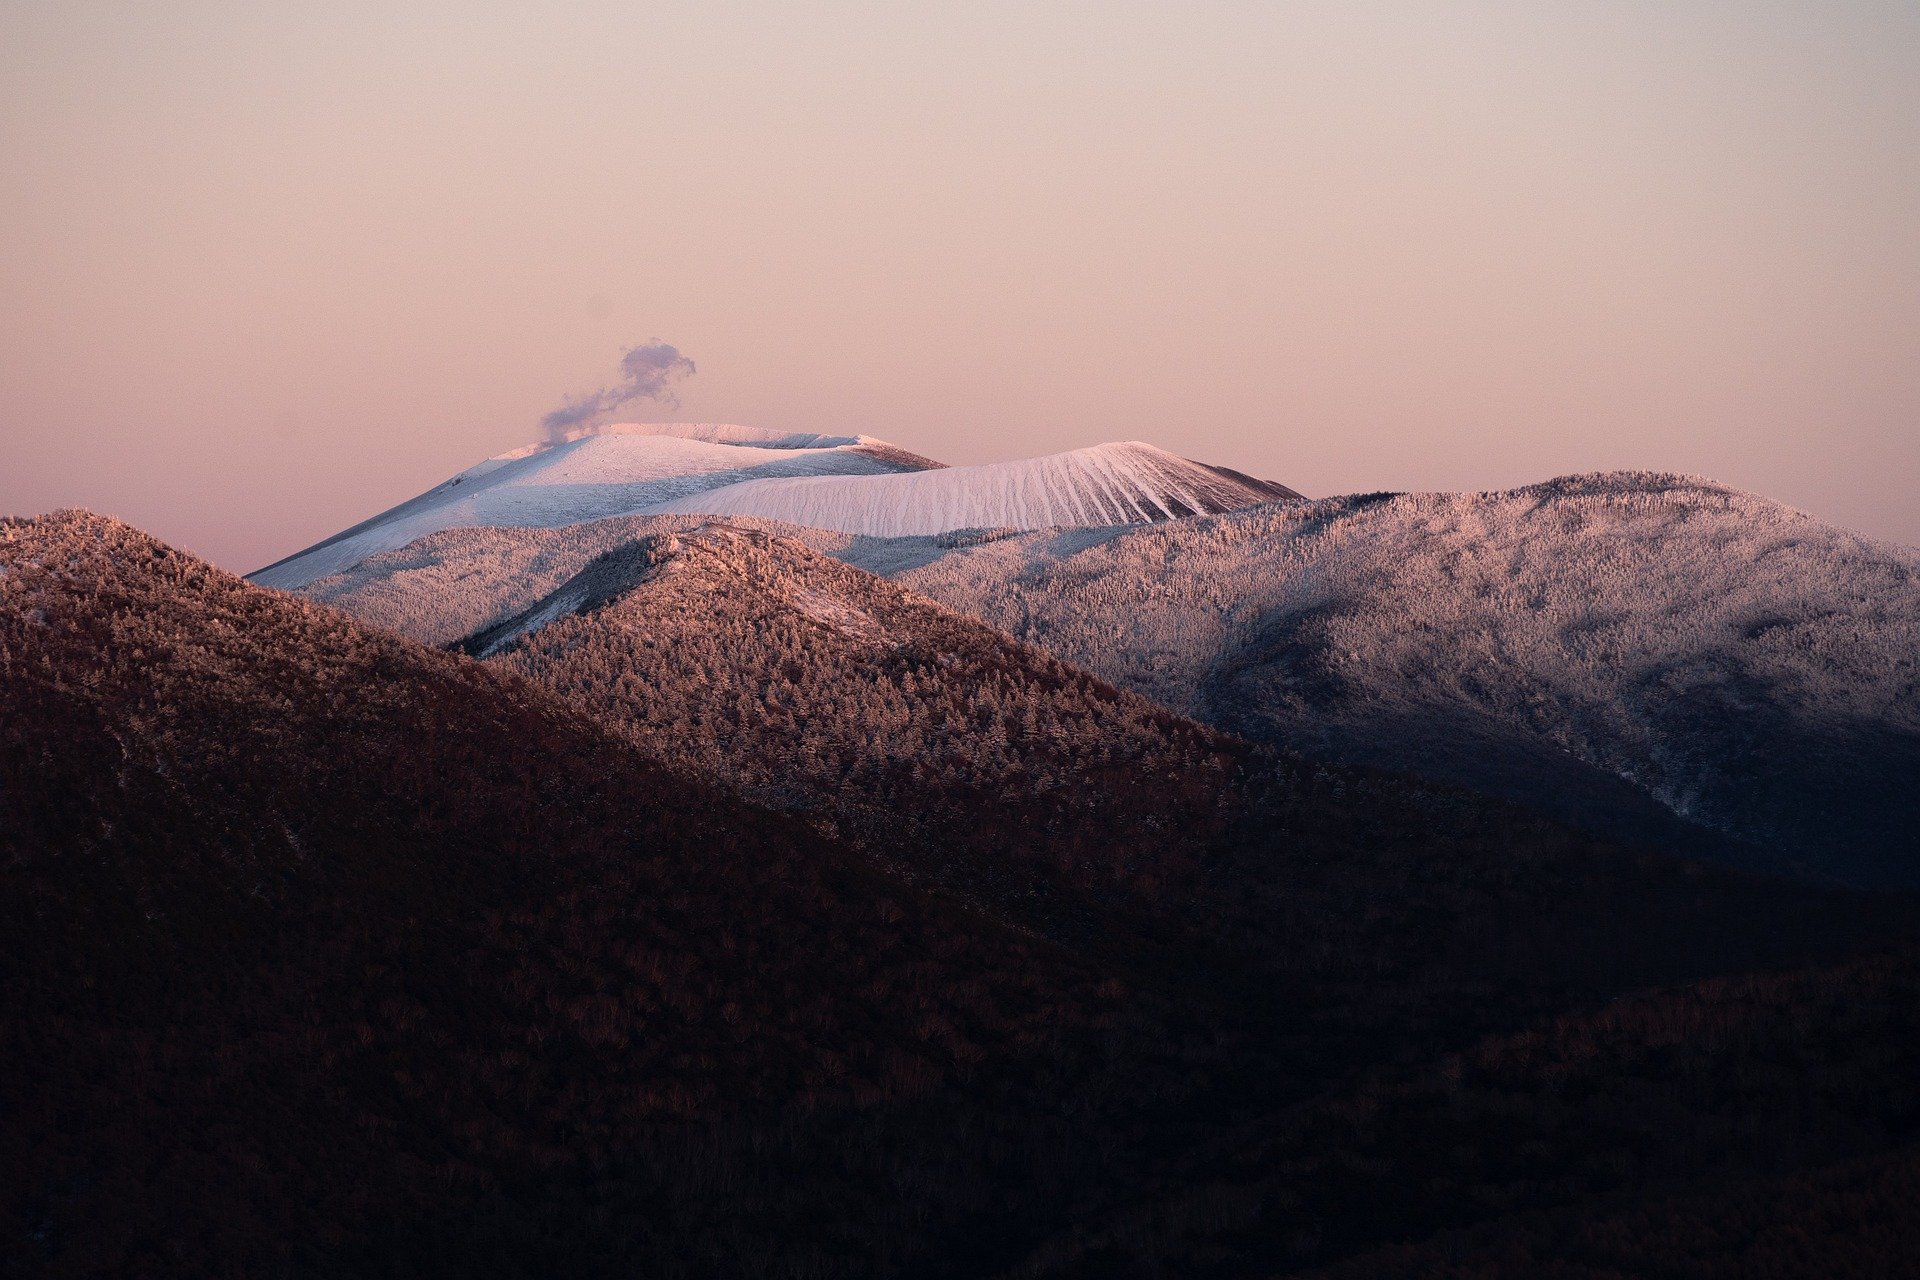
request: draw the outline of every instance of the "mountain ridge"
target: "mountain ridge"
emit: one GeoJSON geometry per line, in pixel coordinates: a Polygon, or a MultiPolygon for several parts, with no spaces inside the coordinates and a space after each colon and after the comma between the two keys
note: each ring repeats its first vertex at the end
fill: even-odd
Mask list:
{"type": "Polygon", "coordinates": [[[623,515],[668,512],[755,514],[759,507],[791,520],[798,502],[802,521],[865,533],[934,532],[974,525],[1116,524],[1162,519],[1300,497],[1292,490],[1224,468],[1191,462],[1140,442],[1100,445],[1046,457],[952,468],[872,437],[782,432],[731,425],[669,423],[585,428],[491,457],[433,488],[249,575],[263,585],[295,590],[441,530],[456,527],[557,527],[623,515]],[[783,486],[776,481],[855,479],[882,483],[783,486]],[[884,480],[917,474],[934,478],[904,489],[884,480]]]}
{"type": "Polygon", "coordinates": [[[700,487],[723,486],[754,476],[825,470],[877,473],[939,465],[871,437],[783,433],[726,424],[620,424],[573,432],[493,456],[422,493],[249,575],[263,585],[292,589],[444,528],[479,525],[547,527],[628,513],[700,487]]]}
{"type": "Polygon", "coordinates": [[[1538,804],[1571,779],[1548,780],[1561,761],[1627,782],[1678,815],[1748,841],[1781,842],[1802,871],[1911,883],[1920,878],[1920,818],[1897,779],[1920,766],[1920,552],[1852,534],[1772,501],[1709,481],[1654,471],[1564,476],[1540,485],[1474,494],[1367,494],[1135,529],[1062,551],[1032,534],[960,547],[851,541],[837,552],[1164,703],[1231,731],[1314,755],[1424,773],[1538,804]]]}
{"type": "Polygon", "coordinates": [[[1140,441],[1121,441],[1035,458],[857,479],[821,476],[756,479],[660,504],[656,512],[755,516],[798,525],[872,537],[928,535],[971,528],[1095,527],[1157,522],[1242,508],[1260,503],[1301,501],[1301,495],[1281,485],[1184,459],[1140,441]]]}
{"type": "MultiPolygon", "coordinates": [[[[1900,808],[1902,761],[1920,770],[1920,552],[1848,533],[1788,507],[1708,480],[1654,471],[1561,476],[1538,485],[1470,494],[1357,494],[1142,525],[1045,531],[963,530],[932,536],[876,538],[732,515],[728,520],[790,537],[898,582],[1206,724],[1309,756],[1409,772],[1538,806],[1563,819],[1624,838],[1682,847],[1705,829],[1730,839],[1727,856],[1805,875],[1867,876],[1901,882],[1920,873],[1912,832],[1920,817],[1900,808]]],[[[440,644],[511,614],[620,541],[697,523],[688,515],[625,518],[556,531],[452,530],[313,584],[316,595],[440,644]]]]}

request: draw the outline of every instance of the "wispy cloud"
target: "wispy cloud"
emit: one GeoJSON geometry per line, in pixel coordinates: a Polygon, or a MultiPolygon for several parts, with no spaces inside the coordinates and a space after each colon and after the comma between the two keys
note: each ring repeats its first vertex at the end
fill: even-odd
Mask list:
{"type": "Polygon", "coordinates": [[[557,440],[630,402],[648,400],[670,408],[678,405],[673,385],[696,372],[695,363],[674,347],[657,339],[627,349],[619,362],[623,376],[619,383],[582,397],[570,397],[565,405],[543,417],[542,424],[550,440],[557,440]]]}

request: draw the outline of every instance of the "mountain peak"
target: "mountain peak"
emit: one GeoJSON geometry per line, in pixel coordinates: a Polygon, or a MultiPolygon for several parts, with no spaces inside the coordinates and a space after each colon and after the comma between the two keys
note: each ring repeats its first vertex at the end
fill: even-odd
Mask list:
{"type": "Polygon", "coordinates": [[[666,501],[758,478],[817,474],[876,475],[941,465],[874,438],[766,431],[729,424],[623,424],[574,432],[561,439],[536,443],[487,459],[422,494],[251,575],[260,584],[292,590],[430,534],[456,527],[558,527],[655,509],[666,501]]]}
{"type": "Polygon", "coordinates": [[[1182,458],[1143,442],[1122,440],[1035,458],[874,476],[818,476],[757,479],[662,503],[657,511],[752,516],[859,535],[888,537],[938,534],[968,528],[1024,529],[1124,525],[1224,512],[1275,501],[1298,501],[1302,495],[1280,485],[1182,458]]]}
{"type": "Polygon", "coordinates": [[[1302,498],[1284,486],[1186,459],[1139,440],[1110,442],[1037,458],[950,468],[873,437],[782,431],[721,423],[624,423],[582,429],[491,457],[427,492],[251,575],[260,584],[294,590],[435,533],[457,527],[558,528],[624,515],[667,513],[751,516],[850,534],[880,536],[935,534],[975,528],[1101,527],[1155,522],[1302,498]]]}

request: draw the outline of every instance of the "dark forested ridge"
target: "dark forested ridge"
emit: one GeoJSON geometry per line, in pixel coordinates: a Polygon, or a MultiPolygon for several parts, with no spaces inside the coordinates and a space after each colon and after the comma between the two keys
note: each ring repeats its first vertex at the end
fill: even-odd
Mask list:
{"type": "Polygon", "coordinates": [[[1858,1231],[1854,1217],[1911,1185],[1914,983],[1905,900],[1806,889],[1605,845],[1464,795],[1365,772],[1300,768],[1182,719],[888,585],[760,538],[646,544],[600,566],[605,593],[482,662],[387,636],[332,610],[244,583],[114,522],[72,512],[0,527],[0,1254],[19,1275],[1270,1275],[1338,1265],[1362,1274],[1508,1274],[1565,1239],[1623,1274],[1662,1239],[1706,1276],[1760,1256],[1732,1230],[1805,1205],[1800,1233],[1764,1255],[1775,1274],[1812,1275],[1821,1256],[1866,1268],[1915,1244],[1911,1214],[1858,1231]]]}
{"type": "Polygon", "coordinates": [[[1221,1276],[1309,1272],[1342,1277],[1897,1276],[1920,1227],[1910,1195],[1920,1168],[1920,952],[1911,949],[1806,972],[1747,975],[1636,995],[1519,1034],[1493,1037],[1410,1072],[1384,1072],[1259,1122],[1193,1180],[1050,1243],[1015,1269],[1023,1277],[1115,1274],[1221,1276]],[[1379,1235],[1382,1217],[1413,1243],[1353,1251],[1379,1235]]]}
{"type": "MultiPolygon", "coordinates": [[[[10,1254],[52,1274],[370,1269],[391,1259],[456,1274],[491,1265],[564,1272],[638,1261],[702,1271],[700,1252],[780,1248],[840,1179],[888,1184],[890,1159],[848,1137],[876,1115],[913,1113],[958,1088],[977,1088],[982,1104],[929,1122],[980,1126],[978,1162],[1013,1114],[1060,1101],[1047,1076],[1071,1071],[1095,1108],[1132,1086],[1101,1065],[1117,1036],[1183,1052],[1166,1010],[1059,952],[880,881],[799,827],[662,769],[517,678],[367,631],[340,614],[250,586],[110,522],[68,516],[6,528],[3,614],[5,877],[4,1228],[10,1254]],[[769,1173],[714,1201],[751,1156],[818,1161],[822,1176],[796,1190],[769,1173]],[[622,1225],[580,1236],[606,1214],[622,1225]]],[[[790,1258],[850,1247],[795,1238],[790,1258]]],[[[988,1210],[961,1194],[943,1214],[988,1210]]],[[[903,1247],[876,1235],[862,1255],[903,1247]]]]}

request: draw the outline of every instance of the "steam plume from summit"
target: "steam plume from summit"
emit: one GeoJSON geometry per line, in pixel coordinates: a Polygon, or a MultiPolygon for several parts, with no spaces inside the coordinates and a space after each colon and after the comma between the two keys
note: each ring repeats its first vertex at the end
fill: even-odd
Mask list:
{"type": "Polygon", "coordinates": [[[656,339],[630,348],[621,357],[622,380],[614,385],[581,397],[570,397],[562,407],[551,412],[541,420],[549,439],[561,440],[570,429],[579,427],[595,418],[636,400],[650,400],[670,408],[679,404],[672,386],[680,380],[697,372],[695,363],[673,346],[656,339]]]}

